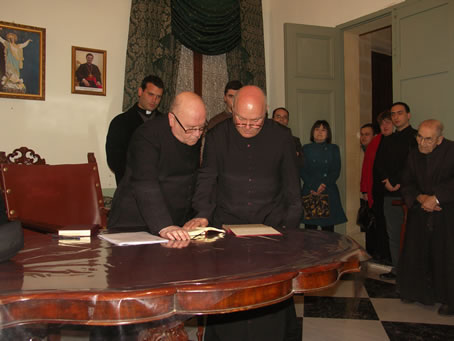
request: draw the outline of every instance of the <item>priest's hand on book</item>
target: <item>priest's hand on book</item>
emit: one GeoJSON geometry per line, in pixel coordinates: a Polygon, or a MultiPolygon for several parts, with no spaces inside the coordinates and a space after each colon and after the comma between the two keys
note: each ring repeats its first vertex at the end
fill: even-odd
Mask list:
{"type": "Polygon", "coordinates": [[[190,240],[190,237],[187,231],[181,227],[172,225],[164,228],[159,231],[159,235],[163,238],[165,238],[171,240],[190,240]]]}
{"type": "Polygon", "coordinates": [[[200,227],[207,227],[209,222],[208,221],[206,218],[194,218],[190,220],[183,225],[183,229],[188,230],[194,229],[200,227]]]}

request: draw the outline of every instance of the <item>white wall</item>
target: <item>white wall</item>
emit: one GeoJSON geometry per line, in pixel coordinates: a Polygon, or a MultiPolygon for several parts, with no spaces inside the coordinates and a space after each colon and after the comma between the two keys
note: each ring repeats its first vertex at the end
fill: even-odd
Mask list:
{"type": "MultiPolygon", "coordinates": [[[[106,132],[111,119],[121,111],[123,95],[125,56],[126,51],[131,0],[98,0],[94,1],[86,0],[22,0],[18,1],[0,0],[0,20],[15,23],[46,28],[46,101],[41,101],[0,98],[0,150],[9,151],[20,146],[27,146],[40,153],[49,164],[86,162],[87,151],[94,152],[98,161],[102,187],[107,188],[116,186],[113,175],[107,167],[104,148],[106,132]],[[71,94],[71,46],[77,46],[107,50],[107,96],[71,94]]],[[[287,22],[326,26],[335,26],[400,2],[399,0],[263,0],[266,63],[268,96],[271,109],[285,104],[283,24],[287,22]]]]}
{"type": "Polygon", "coordinates": [[[16,147],[25,146],[32,148],[51,164],[87,162],[87,152],[94,152],[99,165],[102,187],[114,187],[115,182],[113,175],[107,167],[104,148],[106,132],[111,118],[121,111],[123,92],[125,62],[131,0],[112,1],[108,0],[80,0],[76,1],[66,0],[24,0],[16,1],[0,0],[0,20],[19,24],[46,28],[46,50],[45,101],[0,98],[0,150],[10,152],[16,147]],[[77,46],[107,50],[107,96],[71,94],[71,46],[77,46]]]}
{"type": "Polygon", "coordinates": [[[268,101],[271,110],[279,106],[285,106],[284,58],[284,23],[291,23],[333,27],[402,2],[404,0],[292,0],[262,0],[264,26],[267,90],[268,101]]]}

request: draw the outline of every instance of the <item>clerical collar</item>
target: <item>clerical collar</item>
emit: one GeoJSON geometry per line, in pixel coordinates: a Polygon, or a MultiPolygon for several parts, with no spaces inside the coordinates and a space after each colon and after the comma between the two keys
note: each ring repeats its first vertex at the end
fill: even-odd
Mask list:
{"type": "Polygon", "coordinates": [[[151,111],[143,109],[138,106],[137,107],[137,111],[143,120],[145,121],[153,117],[155,112],[156,111],[151,111]]]}

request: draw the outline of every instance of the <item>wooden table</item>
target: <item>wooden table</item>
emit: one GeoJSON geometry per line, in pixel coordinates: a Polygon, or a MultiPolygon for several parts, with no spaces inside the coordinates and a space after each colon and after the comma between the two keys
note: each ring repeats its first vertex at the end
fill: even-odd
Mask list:
{"type": "MultiPolygon", "coordinates": [[[[229,235],[212,242],[192,242],[185,248],[168,248],[161,244],[123,247],[112,245],[95,237],[88,243],[81,243],[60,241],[50,236],[29,231],[25,233],[25,248],[11,261],[0,264],[0,328],[39,323],[52,324],[56,323],[103,326],[126,324],[134,324],[167,319],[177,316],[187,316],[233,312],[269,305],[285,300],[295,293],[303,293],[333,285],[343,273],[360,271],[360,261],[365,260],[369,257],[358,244],[346,236],[328,232],[304,230],[288,230],[281,236],[239,238],[229,235]]],[[[172,331],[184,339],[184,329],[180,326],[172,331]]]]}

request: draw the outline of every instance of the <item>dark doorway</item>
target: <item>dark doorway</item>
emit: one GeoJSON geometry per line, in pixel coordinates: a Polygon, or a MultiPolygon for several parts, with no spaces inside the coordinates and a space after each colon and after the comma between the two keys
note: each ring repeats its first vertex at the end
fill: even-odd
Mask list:
{"type": "Polygon", "coordinates": [[[371,51],[372,77],[372,122],[376,123],[377,115],[388,109],[393,102],[392,75],[392,57],[388,55],[371,51]]]}

